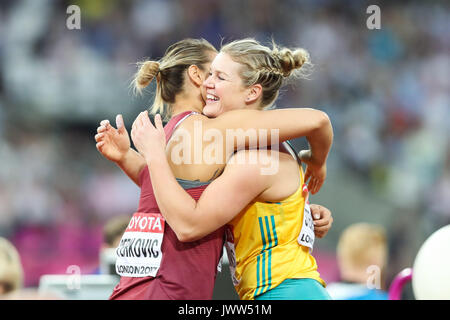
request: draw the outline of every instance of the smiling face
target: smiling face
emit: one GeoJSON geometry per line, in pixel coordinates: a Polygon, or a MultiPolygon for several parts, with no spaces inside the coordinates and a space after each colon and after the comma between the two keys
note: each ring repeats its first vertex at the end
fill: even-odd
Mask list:
{"type": "MultiPolygon", "coordinates": [[[[209,76],[210,69],[213,61],[217,55],[217,52],[210,51],[208,55],[209,55],[210,59],[209,62],[203,64],[201,68],[200,69],[200,75],[202,79],[202,84],[209,76]]],[[[203,85],[200,86],[202,100],[204,105],[206,104],[206,99],[207,101],[206,94],[206,87],[203,85]]]]}
{"type": "Polygon", "coordinates": [[[206,104],[203,110],[203,114],[209,117],[216,117],[222,113],[228,111],[235,109],[241,109],[247,107],[246,100],[249,92],[249,88],[244,87],[240,75],[241,64],[234,61],[232,59],[228,54],[221,52],[216,56],[211,65],[209,75],[203,85],[206,92],[206,104]]]}

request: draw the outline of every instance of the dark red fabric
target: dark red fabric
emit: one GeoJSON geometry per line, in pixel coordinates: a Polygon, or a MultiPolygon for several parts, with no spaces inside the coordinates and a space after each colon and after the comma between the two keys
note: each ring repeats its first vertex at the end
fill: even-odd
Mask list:
{"type": "MultiPolygon", "coordinates": [[[[224,227],[197,241],[185,243],[179,241],[170,226],[166,223],[162,247],[163,257],[156,277],[135,278],[131,277],[121,277],[119,284],[115,287],[110,299],[117,299],[140,300],[147,299],[166,300],[170,299],[179,300],[199,300],[212,299],[213,290],[217,271],[217,266],[221,258],[224,241],[224,227]]],[[[140,172],[141,193],[137,212],[150,213],[160,212],[154,194],[147,166],[140,172]]],[[[175,126],[189,111],[173,117],[164,127],[167,139],[171,136],[175,126]]],[[[207,185],[186,190],[194,199],[198,200],[207,185]]]]}

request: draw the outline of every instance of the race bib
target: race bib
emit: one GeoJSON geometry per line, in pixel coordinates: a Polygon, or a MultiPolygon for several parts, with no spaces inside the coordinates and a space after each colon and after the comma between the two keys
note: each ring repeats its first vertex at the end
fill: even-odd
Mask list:
{"type": "Polygon", "coordinates": [[[312,253],[315,237],[313,220],[309,203],[309,194],[306,185],[304,185],[304,191],[307,195],[305,198],[305,203],[304,210],[302,227],[300,233],[298,237],[298,243],[303,246],[310,248],[312,253]]]}
{"type": "Polygon", "coordinates": [[[161,214],[147,213],[134,213],[116,251],[116,273],[121,276],[130,277],[146,277],[148,276],[155,277],[160,267],[162,256],[161,246],[163,241],[165,221],[161,214]]]}

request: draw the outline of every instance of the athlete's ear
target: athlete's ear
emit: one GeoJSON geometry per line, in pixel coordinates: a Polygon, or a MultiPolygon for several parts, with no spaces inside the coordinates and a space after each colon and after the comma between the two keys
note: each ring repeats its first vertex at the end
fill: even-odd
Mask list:
{"type": "Polygon", "coordinates": [[[198,86],[202,86],[204,78],[203,80],[202,76],[201,71],[198,66],[194,65],[190,65],[188,69],[188,75],[190,79],[194,84],[198,86]]]}
{"type": "Polygon", "coordinates": [[[256,102],[262,94],[262,86],[259,84],[254,84],[256,85],[252,85],[248,90],[247,95],[245,101],[248,104],[256,102]]]}

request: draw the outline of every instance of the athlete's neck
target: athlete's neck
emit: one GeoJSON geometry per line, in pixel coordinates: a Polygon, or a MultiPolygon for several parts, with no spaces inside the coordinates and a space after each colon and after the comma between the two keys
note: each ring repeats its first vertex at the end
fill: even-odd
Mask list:
{"type": "Polygon", "coordinates": [[[194,111],[200,113],[202,113],[204,105],[204,103],[201,97],[195,97],[187,95],[180,95],[176,97],[175,101],[176,102],[172,104],[172,115],[176,115],[187,111],[194,111]]]}

